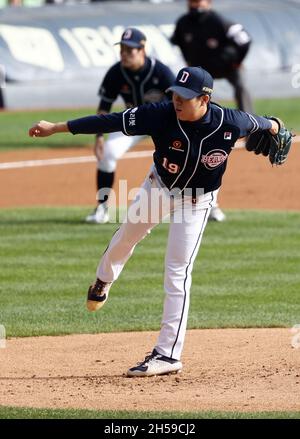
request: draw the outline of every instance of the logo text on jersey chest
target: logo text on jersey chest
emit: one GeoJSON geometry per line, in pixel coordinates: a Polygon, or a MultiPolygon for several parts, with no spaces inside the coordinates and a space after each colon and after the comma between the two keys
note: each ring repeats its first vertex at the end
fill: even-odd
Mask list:
{"type": "Polygon", "coordinates": [[[147,103],[160,102],[163,98],[164,95],[162,91],[158,89],[154,89],[154,88],[149,90],[144,93],[144,102],[147,103]]]}
{"type": "Polygon", "coordinates": [[[210,151],[206,154],[201,156],[201,161],[207,169],[212,170],[223,164],[226,160],[228,156],[228,154],[223,150],[219,149],[215,149],[210,151]]]}

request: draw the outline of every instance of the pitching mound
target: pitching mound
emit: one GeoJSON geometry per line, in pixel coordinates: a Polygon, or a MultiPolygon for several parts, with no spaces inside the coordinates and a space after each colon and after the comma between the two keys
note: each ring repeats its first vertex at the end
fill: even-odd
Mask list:
{"type": "Polygon", "coordinates": [[[157,334],[152,332],[85,335],[76,335],[57,337],[20,338],[8,340],[6,349],[0,349],[0,405],[21,406],[47,408],[83,408],[103,410],[186,411],[220,410],[239,411],[300,411],[300,351],[291,347],[292,335],[289,329],[224,329],[222,330],[196,330],[188,331],[183,359],[184,367],[182,374],[167,376],[144,378],[127,378],[125,374],[126,370],[144,357],[147,349],[151,349],[155,343],[157,334]]]}

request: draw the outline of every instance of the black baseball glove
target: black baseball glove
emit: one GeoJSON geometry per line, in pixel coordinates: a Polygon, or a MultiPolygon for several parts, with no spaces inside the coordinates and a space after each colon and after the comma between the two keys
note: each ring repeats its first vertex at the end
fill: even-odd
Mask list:
{"type": "Polygon", "coordinates": [[[269,157],[271,164],[279,165],[283,164],[286,160],[292,143],[292,138],[293,136],[291,132],[285,128],[284,123],[280,119],[273,117],[266,117],[269,119],[274,120],[278,123],[279,127],[278,134],[272,135],[268,130],[255,132],[249,135],[246,141],[246,149],[249,151],[254,151],[255,154],[262,154],[269,157]]]}

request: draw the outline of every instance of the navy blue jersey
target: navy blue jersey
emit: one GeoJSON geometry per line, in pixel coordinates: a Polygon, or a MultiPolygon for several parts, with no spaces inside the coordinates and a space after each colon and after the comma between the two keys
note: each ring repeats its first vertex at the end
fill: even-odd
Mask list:
{"type": "Polygon", "coordinates": [[[228,157],[238,139],[258,130],[269,130],[272,126],[270,120],[237,110],[222,107],[214,103],[210,104],[207,112],[203,118],[195,122],[183,122],[178,120],[172,102],[162,102],[154,104],[146,104],[139,107],[128,109],[123,112],[104,115],[90,116],[68,122],[69,130],[74,134],[81,133],[91,134],[100,132],[112,132],[121,131],[127,135],[151,135],[155,148],[153,156],[157,171],[165,185],[170,189],[178,189],[183,190],[187,188],[202,189],[206,193],[217,189],[221,186],[222,178],[226,168],[228,157]]]}
{"type": "Polygon", "coordinates": [[[101,99],[99,105],[98,110],[102,110],[109,112],[113,103],[119,95],[122,97],[126,107],[128,108],[144,104],[144,103],[159,102],[166,99],[165,90],[174,83],[175,78],[171,70],[161,62],[153,58],[146,57],[144,66],[137,71],[134,71],[124,68],[120,62],[113,65],[108,71],[99,90],[99,95],[101,99]]]}

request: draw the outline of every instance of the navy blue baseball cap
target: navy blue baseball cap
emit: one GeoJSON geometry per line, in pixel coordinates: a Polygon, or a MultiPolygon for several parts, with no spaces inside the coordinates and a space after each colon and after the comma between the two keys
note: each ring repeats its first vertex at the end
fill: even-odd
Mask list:
{"type": "Polygon", "coordinates": [[[127,28],[123,33],[120,42],[114,44],[121,44],[134,48],[143,48],[145,45],[146,41],[146,37],[141,31],[136,28],[127,28]]]}
{"type": "Polygon", "coordinates": [[[167,89],[166,92],[172,91],[176,93],[183,98],[188,100],[201,95],[211,95],[213,91],[213,79],[209,72],[200,67],[187,67],[181,69],[178,74],[176,78],[175,84],[167,89]]]}

